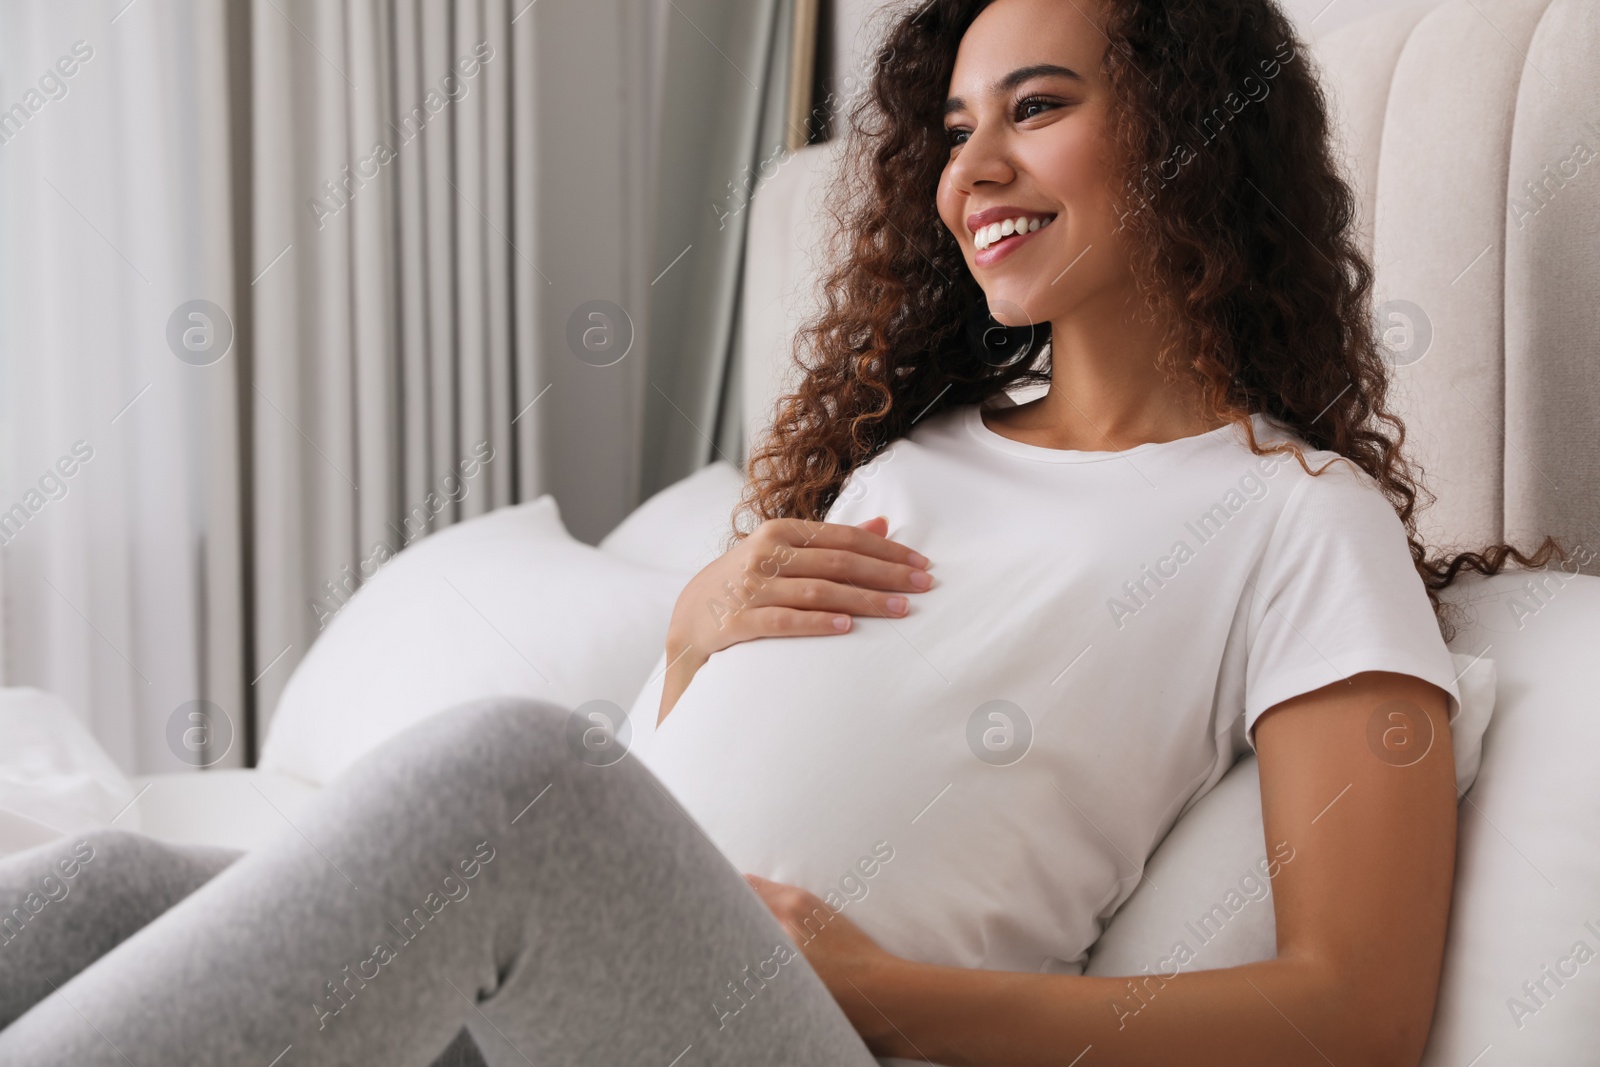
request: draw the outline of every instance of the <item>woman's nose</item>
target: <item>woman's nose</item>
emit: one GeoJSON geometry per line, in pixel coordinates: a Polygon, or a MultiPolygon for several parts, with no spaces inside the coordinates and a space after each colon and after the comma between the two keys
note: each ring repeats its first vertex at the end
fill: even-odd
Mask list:
{"type": "Polygon", "coordinates": [[[1009,183],[1015,176],[1015,170],[1011,162],[1008,144],[1002,131],[991,128],[987,129],[981,127],[968,134],[950,168],[950,180],[962,192],[971,192],[979,182],[1009,183]]]}

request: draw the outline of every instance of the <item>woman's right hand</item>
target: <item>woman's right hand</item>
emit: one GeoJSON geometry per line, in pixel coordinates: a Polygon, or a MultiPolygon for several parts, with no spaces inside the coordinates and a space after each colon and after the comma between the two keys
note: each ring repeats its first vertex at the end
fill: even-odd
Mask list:
{"type": "Polygon", "coordinates": [[[897,618],[909,612],[909,595],[932,587],[926,557],[886,537],[887,519],[881,516],[855,526],[795,519],[768,519],[727,552],[696,574],[676,601],[667,636],[667,670],[657,725],[662,722],[699,668],[714,653],[737,643],[764,637],[839,635],[850,631],[854,614],[897,618]]]}

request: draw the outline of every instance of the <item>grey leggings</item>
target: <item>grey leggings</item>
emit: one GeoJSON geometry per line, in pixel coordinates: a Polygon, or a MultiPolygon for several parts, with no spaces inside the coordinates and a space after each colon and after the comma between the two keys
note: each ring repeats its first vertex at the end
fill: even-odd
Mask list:
{"type": "Polygon", "coordinates": [[[0,861],[0,1066],[238,1064],[268,1067],[309,1065],[640,1065],[781,1064],[875,1067],[875,1060],[791,939],[747,883],[636,758],[595,767],[569,742],[566,708],[505,697],[464,705],[425,720],[366,755],[326,787],[313,811],[252,852],[166,845],[139,834],[114,830],[71,836],[0,861]]]}

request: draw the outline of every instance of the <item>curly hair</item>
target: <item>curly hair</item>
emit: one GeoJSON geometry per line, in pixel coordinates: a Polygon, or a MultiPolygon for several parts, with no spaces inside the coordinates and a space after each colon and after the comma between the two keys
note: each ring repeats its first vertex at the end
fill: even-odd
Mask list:
{"type": "MultiPolygon", "coordinates": [[[[1387,407],[1390,369],[1376,336],[1370,302],[1374,272],[1356,234],[1357,205],[1331,150],[1327,100],[1309,63],[1292,61],[1305,47],[1274,0],[1108,0],[1107,48],[1100,68],[1112,91],[1107,134],[1119,163],[1112,179],[1135,278],[1147,309],[1171,323],[1157,357],[1164,372],[1196,375],[1207,414],[1241,425],[1253,453],[1289,452],[1314,475],[1293,443],[1261,448],[1248,417],[1259,410],[1312,446],[1342,454],[1374,479],[1403,522],[1412,558],[1448,640],[1454,633],[1438,594],[1466,570],[1497,574],[1511,561],[1535,568],[1568,554],[1551,536],[1531,555],[1504,543],[1450,556],[1432,556],[1416,532],[1416,513],[1433,502],[1404,453],[1405,426],[1387,407]],[[1271,80],[1271,92],[1246,104],[1237,90],[1271,80]]],[[[990,0],[928,0],[889,25],[867,92],[850,112],[841,170],[828,203],[834,226],[821,310],[794,338],[800,384],[779,401],[772,426],[749,457],[749,482],[734,515],[734,539],[744,536],[742,519],[823,518],[849,475],[926,416],[1049,377],[1048,358],[992,361],[971,344],[970,322],[984,298],[956,240],[939,218],[935,194],[949,156],[942,111],[962,36],[990,0]]]]}

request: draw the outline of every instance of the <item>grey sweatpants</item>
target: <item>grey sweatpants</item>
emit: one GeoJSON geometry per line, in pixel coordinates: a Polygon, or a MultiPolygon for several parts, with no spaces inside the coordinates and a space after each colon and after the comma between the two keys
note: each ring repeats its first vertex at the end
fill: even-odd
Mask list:
{"type": "Polygon", "coordinates": [[[478,1062],[466,1026],[491,1064],[679,1066],[772,1064],[875,1067],[876,1062],[791,939],[752,889],[636,758],[599,767],[570,731],[566,708],[505,697],[466,705],[433,716],[373,750],[327,786],[312,812],[251,853],[168,845],[125,831],[95,831],[0,859],[0,1060],[3,1067],[335,1064],[427,1067],[478,1062]]]}

